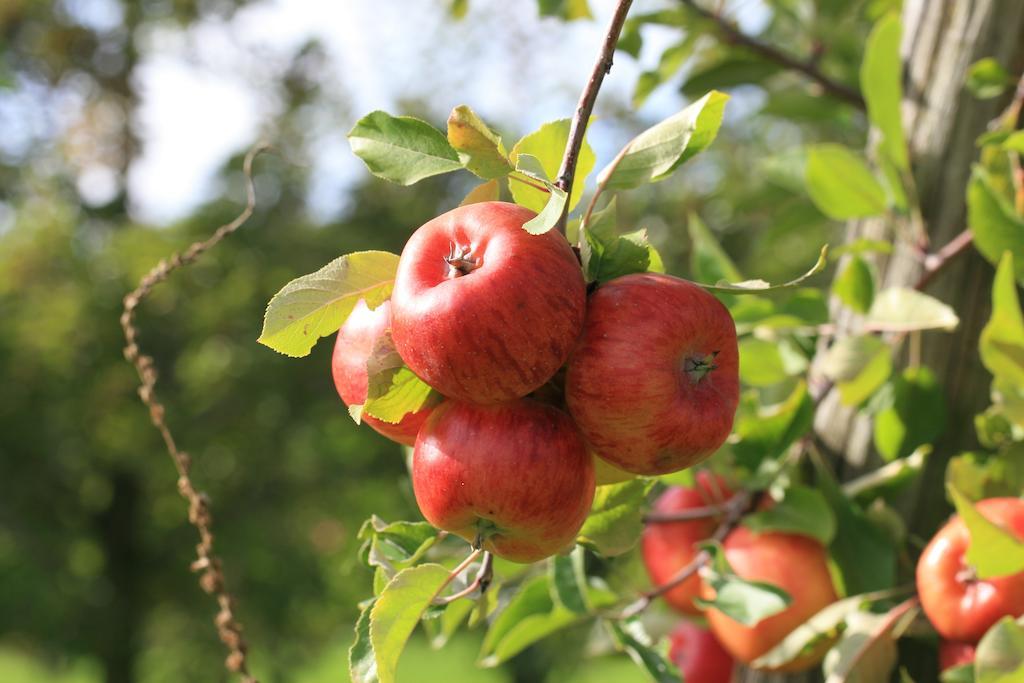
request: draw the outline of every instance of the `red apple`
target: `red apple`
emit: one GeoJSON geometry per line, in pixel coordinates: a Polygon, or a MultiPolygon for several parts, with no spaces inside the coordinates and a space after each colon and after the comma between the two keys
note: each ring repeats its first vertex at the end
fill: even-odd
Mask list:
{"type": "MultiPolygon", "coordinates": [[[[923,610],[940,635],[947,639],[976,643],[994,623],[1004,616],[1018,617],[1024,614],[1024,572],[1002,577],[980,579],[964,558],[970,539],[969,531],[959,516],[954,516],[931,540],[919,559],[916,574],[918,592],[923,610]]],[[[987,519],[1024,539],[1024,500],[1016,498],[993,498],[977,502],[976,509],[987,519]]]]}
{"type": "Polygon", "coordinates": [[[599,287],[589,298],[583,334],[569,361],[566,385],[566,403],[587,441],[599,455],[624,470],[647,475],[667,473],[695,465],[715,452],[729,435],[739,398],[737,338],[733,321],[724,305],[698,285],[666,275],[647,273],[619,277],[599,287]]]}
{"type": "MultiPolygon", "coordinates": [[[[825,607],[838,599],[828,567],[825,548],[816,540],[800,535],[774,532],[756,534],[741,525],[731,532],[723,544],[726,558],[735,572],[744,579],[769,583],[786,591],[793,600],[784,611],[767,618],[752,626],[744,626],[716,609],[708,609],[706,614],[711,630],[727,650],[738,660],[749,664],[779,643],[798,626],[825,607]]],[[[820,662],[827,650],[826,646],[779,667],[779,671],[802,671],[820,662]]],[[[707,600],[714,596],[714,590],[704,584],[702,594],[707,600]]]]}
{"type": "Polygon", "coordinates": [[[939,661],[940,671],[942,671],[959,666],[973,663],[976,652],[976,644],[947,640],[943,639],[940,643],[939,648],[939,661]]]}
{"type": "Polygon", "coordinates": [[[670,633],[670,644],[669,657],[681,671],[683,683],[729,683],[732,679],[734,660],[713,635],[707,630],[687,621],[683,621],[670,633]]]}
{"type": "MultiPolygon", "coordinates": [[[[699,552],[695,544],[710,539],[720,521],[713,517],[688,521],[648,523],[642,535],[642,551],[644,563],[651,580],[655,586],[667,583],[681,569],[690,563],[699,552]]],[[[672,514],[719,503],[732,496],[721,477],[716,477],[702,470],[697,475],[695,488],[670,487],[658,498],[653,507],[653,512],[657,514],[672,514]]],[[[700,578],[696,573],[663,595],[669,605],[681,612],[696,615],[702,611],[692,602],[700,593],[700,578]]]]}
{"type": "Polygon", "coordinates": [[[431,220],[414,233],[403,250],[392,296],[392,333],[397,350],[408,366],[421,378],[446,396],[487,405],[525,396],[546,383],[565,362],[581,330],[585,305],[585,285],[580,265],[566,239],[556,230],[532,236],[521,227],[536,215],[532,211],[509,203],[485,202],[460,207],[431,220]]]}
{"type": "MultiPolygon", "coordinates": [[[[366,401],[368,389],[367,360],[380,338],[384,336],[390,326],[390,305],[387,301],[370,311],[364,300],[360,299],[345,322],[339,330],[332,358],[332,374],[337,392],[346,405],[359,405],[366,401]]],[[[399,423],[389,423],[366,414],[362,415],[361,421],[391,440],[410,446],[414,444],[417,432],[433,408],[432,404],[418,411],[407,414],[399,423]]]]}
{"type": "Polygon", "coordinates": [[[590,509],[595,491],[593,463],[570,417],[558,409],[530,399],[521,399],[497,405],[485,406],[449,400],[436,408],[418,434],[413,455],[412,478],[416,500],[425,518],[436,527],[450,531],[474,543],[479,534],[484,548],[512,561],[528,563],[550,556],[572,544],[590,509]]]}

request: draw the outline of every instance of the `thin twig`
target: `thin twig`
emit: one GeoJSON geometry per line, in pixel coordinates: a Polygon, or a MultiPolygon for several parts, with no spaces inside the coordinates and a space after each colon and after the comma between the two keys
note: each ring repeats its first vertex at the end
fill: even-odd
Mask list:
{"type": "Polygon", "coordinates": [[[915,290],[921,291],[957,256],[967,250],[973,244],[973,234],[970,229],[965,229],[935,253],[929,254],[924,258],[924,271],[914,286],[915,290]]]}
{"type": "Polygon", "coordinates": [[[198,532],[200,541],[196,548],[197,558],[190,566],[191,570],[200,573],[199,583],[204,591],[214,596],[220,608],[214,620],[219,637],[229,651],[225,664],[229,671],[240,674],[244,683],[257,683],[249,672],[247,661],[247,646],[242,636],[242,625],[234,616],[234,600],[226,587],[222,561],[213,551],[214,538],[209,497],[204,493],[196,490],[190,478],[191,458],[187,453],[179,450],[165,419],[165,407],[158,399],[155,390],[157,374],[153,358],[141,352],[138,341],[139,333],[135,323],[135,311],[156,285],[166,280],[171,273],[196,261],[201,255],[244,224],[255,211],[255,189],[252,176],[252,167],[255,157],[269,147],[261,142],[248,153],[244,162],[247,196],[246,206],[234,220],[220,227],[207,240],[194,242],[187,249],[159,262],[124,299],[124,308],[120,321],[126,339],[125,358],[135,366],[140,379],[139,396],[149,410],[151,421],[161,435],[178,474],[177,489],[189,506],[188,519],[198,532]]]}
{"type": "MultiPolygon", "coordinates": [[[[618,614],[608,616],[612,619],[626,619],[634,616],[645,610],[657,598],[671,590],[685,581],[695,574],[711,560],[710,554],[706,551],[702,550],[694,556],[690,562],[681,568],[667,581],[642,594],[638,599],[626,607],[618,614]]],[[[726,514],[712,535],[709,540],[721,542],[737,525],[754,501],[754,493],[744,490],[738,493],[725,504],[726,514]]]]}
{"type": "Polygon", "coordinates": [[[730,42],[741,45],[753,52],[788,69],[801,73],[820,86],[825,92],[862,110],[866,110],[866,104],[859,91],[822,73],[818,67],[814,58],[804,61],[792,56],[773,46],[764,43],[742,32],[718,13],[703,8],[694,0],[678,0],[685,6],[695,13],[714,23],[719,33],[730,42]]]}
{"type": "MultiPolygon", "coordinates": [[[[483,559],[479,570],[476,576],[472,582],[462,590],[447,596],[436,598],[432,603],[436,605],[445,605],[472,594],[479,588],[481,596],[486,592],[493,578],[493,554],[485,551],[483,554],[483,559]]],[[[479,553],[479,551],[474,551],[470,558],[472,561],[479,553]]],[[[464,566],[468,566],[468,563],[463,562],[464,566]]],[[[455,572],[453,572],[453,579],[455,572]]]]}
{"type": "MultiPolygon", "coordinates": [[[[614,52],[632,0],[619,0],[607,30],[604,42],[589,79],[581,94],[570,126],[570,130],[562,162],[555,185],[566,192],[567,196],[571,197],[577,161],[590,117],[604,77],[612,68],[614,52]]],[[[567,200],[558,224],[559,231],[564,235],[566,231],[570,202],[567,200]]]]}
{"type": "Polygon", "coordinates": [[[649,513],[643,517],[643,523],[668,523],[689,521],[706,519],[718,517],[730,510],[726,503],[721,505],[710,505],[673,512],[653,512],[649,513]]]}

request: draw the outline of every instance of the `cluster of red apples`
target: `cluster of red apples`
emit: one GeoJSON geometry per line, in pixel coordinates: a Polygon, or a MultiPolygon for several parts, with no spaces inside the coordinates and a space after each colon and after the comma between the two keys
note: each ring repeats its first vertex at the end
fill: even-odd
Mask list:
{"type": "Polygon", "coordinates": [[[461,206],[426,223],[411,236],[402,253],[390,300],[371,310],[361,301],[339,331],[332,363],[335,385],[346,404],[360,404],[367,399],[367,360],[382,337],[389,334],[402,361],[437,393],[436,400],[393,424],[365,415],[363,420],[386,437],[414,447],[411,478],[418,506],[428,521],[510,561],[533,562],[571,547],[590,510],[596,486],[636,475],[656,475],[685,469],[709,457],[728,437],[739,399],[736,328],[725,306],[694,283],[661,274],[637,273],[604,282],[589,292],[577,255],[559,231],[531,235],[522,228],[536,214],[511,203],[486,202],[461,206]]]}
{"type": "MultiPolygon", "coordinates": [[[[712,597],[712,592],[696,574],[663,595],[669,606],[691,618],[703,616],[709,626],[707,631],[686,621],[672,634],[672,653],[681,670],[692,672],[687,680],[729,683],[734,659],[749,665],[777,645],[798,626],[838,598],[828,566],[826,549],[814,539],[796,534],[773,532],[756,534],[740,525],[725,538],[722,548],[732,569],[744,579],[772,584],[785,590],[793,600],[785,610],[748,627],[714,609],[702,610],[695,599],[712,597]]],[[[1024,572],[1002,577],[981,579],[965,557],[971,535],[962,519],[955,515],[931,540],[919,560],[916,572],[918,594],[923,610],[942,639],[939,650],[940,669],[972,663],[977,642],[1000,618],[1024,616],[1024,572]]],[[[664,584],[699,553],[698,544],[713,534],[719,522],[711,517],[686,521],[650,523],[645,529],[642,541],[643,560],[653,583],[664,584]]],[[[654,511],[664,516],[724,503],[733,495],[724,479],[700,471],[694,487],[670,487],[656,500],[654,511]]],[[[980,501],[975,508],[991,522],[1024,540],[1024,498],[994,498],[980,501]]],[[[820,662],[833,642],[823,638],[818,645],[775,670],[789,672],[804,670],[820,662]]]]}
{"type": "MultiPolygon", "coordinates": [[[[424,407],[393,424],[365,414],[361,419],[389,439],[413,447],[412,480],[417,503],[427,521],[509,560],[530,563],[567,549],[573,543],[591,507],[596,485],[687,469],[710,456],[728,437],[739,398],[736,330],[726,307],[703,289],[684,280],[652,273],[625,275],[588,289],[577,255],[559,232],[531,235],[521,228],[535,213],[510,203],[488,202],[464,206],[431,220],[414,233],[403,251],[390,301],[371,309],[360,301],[339,331],[331,365],[336,386],[346,405],[363,404],[368,392],[368,359],[388,336],[405,364],[437,393],[424,407]]],[[[740,524],[722,542],[725,558],[737,576],[781,587],[793,600],[785,610],[748,627],[715,609],[702,610],[694,599],[715,597],[697,573],[663,596],[674,609],[707,622],[707,628],[684,620],[671,635],[671,655],[688,680],[715,683],[731,681],[735,661],[752,664],[813,615],[838,599],[824,546],[808,536],[778,532],[755,533],[740,524]]],[[[917,580],[922,606],[943,639],[942,667],[972,660],[975,642],[1003,615],[1024,615],[1024,575],[980,580],[964,559],[969,533],[956,517],[931,540],[918,565],[917,580]]],[[[699,553],[698,544],[712,536],[720,520],[709,518],[648,524],[642,539],[643,560],[655,585],[666,584],[699,553]]],[[[671,487],[655,502],[655,512],[666,514],[725,503],[733,495],[726,479],[701,470],[692,488],[671,487]]],[[[977,505],[984,516],[1024,538],[1024,500],[994,498],[977,505]]],[[[819,663],[832,642],[826,639],[777,670],[799,671],[819,663]]]]}

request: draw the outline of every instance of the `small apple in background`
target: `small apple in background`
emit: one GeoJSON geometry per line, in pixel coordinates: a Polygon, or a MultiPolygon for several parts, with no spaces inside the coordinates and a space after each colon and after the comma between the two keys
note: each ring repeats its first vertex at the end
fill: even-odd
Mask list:
{"type": "MultiPolygon", "coordinates": [[[[756,534],[741,525],[729,534],[723,544],[725,556],[734,571],[744,579],[765,582],[779,587],[790,595],[792,602],[784,611],[769,617],[752,626],[745,626],[715,609],[707,609],[706,616],[711,630],[726,649],[738,660],[748,664],[769,651],[798,626],[825,607],[838,599],[828,567],[826,550],[820,543],[809,537],[794,534],[771,532],[756,534]]],[[[788,672],[804,670],[820,662],[830,644],[825,642],[823,647],[782,666],[777,670],[788,672]]],[[[712,598],[715,591],[705,584],[701,587],[704,599],[712,598]]]]}
{"type": "Polygon", "coordinates": [[[555,229],[541,235],[530,235],[521,226],[536,215],[528,209],[504,202],[483,202],[460,207],[429,221],[412,235],[402,253],[392,295],[392,334],[397,350],[405,362],[418,376],[447,397],[489,405],[525,396],[543,385],[564,364],[581,331],[586,300],[585,284],[580,265],[567,240],[555,229]]]}
{"type": "MultiPolygon", "coordinates": [[[[960,517],[955,514],[950,521],[933,537],[919,559],[916,574],[918,592],[923,610],[940,635],[950,640],[976,643],[994,623],[1004,616],[1018,617],[1024,614],[1024,572],[1002,577],[979,579],[964,557],[970,541],[969,531],[960,517]]],[[[985,518],[1024,540],[1024,500],[1016,498],[991,498],[977,503],[976,508],[985,518]]]]}
{"type": "Polygon", "coordinates": [[[485,406],[448,400],[436,408],[418,433],[413,456],[412,475],[414,493],[421,512],[430,523],[473,542],[481,533],[484,548],[503,558],[521,563],[535,562],[571,546],[591,507],[594,494],[594,464],[569,416],[558,409],[530,399],[521,399],[497,405],[485,406]]]}
{"type": "MultiPolygon", "coordinates": [[[[360,299],[338,332],[332,358],[332,375],[337,392],[347,406],[363,404],[366,400],[368,389],[367,361],[379,340],[385,335],[390,326],[390,304],[386,301],[373,310],[369,309],[364,300],[360,299]]],[[[433,409],[433,404],[408,414],[399,423],[389,423],[366,414],[361,417],[361,421],[389,439],[404,445],[413,445],[419,428],[433,409]]]]}
{"type": "Polygon", "coordinates": [[[940,643],[939,648],[939,663],[940,671],[944,671],[951,668],[972,663],[974,661],[976,652],[976,644],[947,640],[943,639],[940,643]]]}
{"type": "Polygon", "coordinates": [[[648,475],[663,474],[696,465],[716,451],[729,435],[739,398],[738,353],[735,325],[726,307],[713,296],[695,284],[666,275],[648,273],[623,276],[601,285],[589,297],[583,334],[569,361],[566,383],[566,403],[590,446],[602,457],[625,471],[648,475]]]}
{"type": "Polygon", "coordinates": [[[711,632],[688,621],[682,621],[670,634],[670,644],[669,657],[681,671],[683,683],[730,683],[735,665],[733,658],[722,646],[711,632]]]}
{"type": "MultiPolygon", "coordinates": [[[[653,585],[657,586],[669,582],[677,572],[692,561],[699,551],[695,544],[705,541],[713,535],[719,523],[715,516],[701,519],[673,522],[649,522],[645,527],[642,538],[642,553],[645,567],[653,585]]],[[[674,486],[667,489],[655,502],[651,512],[658,514],[671,514],[722,503],[733,495],[722,478],[702,470],[696,474],[696,486],[692,488],[674,486]]],[[[701,584],[699,576],[695,573],[686,580],[663,595],[665,601],[672,607],[680,612],[695,615],[702,611],[692,602],[695,597],[699,597],[701,584]]]]}

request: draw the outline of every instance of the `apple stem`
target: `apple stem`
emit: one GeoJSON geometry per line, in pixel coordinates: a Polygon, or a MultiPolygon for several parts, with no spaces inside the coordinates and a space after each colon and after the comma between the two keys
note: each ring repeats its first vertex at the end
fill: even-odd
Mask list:
{"type": "MultiPolygon", "coordinates": [[[[462,590],[447,596],[433,599],[433,604],[438,605],[446,605],[464,597],[468,597],[478,589],[479,589],[481,596],[485,593],[490,585],[493,578],[493,554],[485,551],[483,557],[480,568],[475,578],[467,587],[462,590]]],[[[474,559],[480,551],[476,550],[468,559],[474,559]]],[[[468,566],[468,562],[464,562],[460,567],[464,567],[468,566]]],[[[454,578],[455,572],[451,578],[454,578]]]]}
{"type": "Polygon", "coordinates": [[[459,277],[465,275],[480,267],[479,260],[471,257],[472,248],[468,246],[457,245],[452,242],[448,255],[443,258],[448,265],[449,269],[448,275],[450,278],[459,277]]]}

